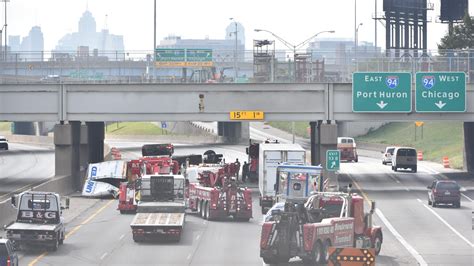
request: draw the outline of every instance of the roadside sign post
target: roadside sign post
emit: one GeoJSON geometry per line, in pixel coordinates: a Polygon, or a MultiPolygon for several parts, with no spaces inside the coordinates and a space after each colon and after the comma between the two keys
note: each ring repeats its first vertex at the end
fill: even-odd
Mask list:
{"type": "Polygon", "coordinates": [[[382,73],[369,73],[357,72],[353,74],[352,101],[352,108],[353,112],[378,113],[407,113],[411,112],[411,73],[390,73],[386,72],[382,73]]]}
{"type": "Polygon", "coordinates": [[[466,82],[465,73],[461,72],[420,72],[416,74],[416,98],[415,100],[416,112],[466,112],[466,82]]]}
{"type": "Polygon", "coordinates": [[[340,151],[338,150],[327,150],[326,153],[326,170],[329,171],[338,171],[340,168],[340,151]]]}

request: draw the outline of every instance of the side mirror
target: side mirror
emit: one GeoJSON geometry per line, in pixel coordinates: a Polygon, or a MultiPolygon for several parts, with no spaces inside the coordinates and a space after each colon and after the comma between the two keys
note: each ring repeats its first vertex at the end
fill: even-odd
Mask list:
{"type": "Polygon", "coordinates": [[[382,151],[380,152],[383,154],[386,152],[382,151]]]}
{"type": "Polygon", "coordinates": [[[249,148],[247,146],[246,151],[247,156],[249,153],[249,148]]]}
{"type": "Polygon", "coordinates": [[[375,201],[371,201],[371,208],[370,212],[372,215],[375,211],[376,205],[375,201]]]}
{"type": "Polygon", "coordinates": [[[11,196],[11,204],[15,209],[16,207],[16,196],[11,196]]]}
{"type": "Polygon", "coordinates": [[[70,203],[70,199],[71,198],[67,197],[65,199],[65,207],[62,209],[69,209],[70,203]]]}
{"type": "Polygon", "coordinates": [[[427,189],[432,189],[432,187],[431,186],[427,186],[427,189]]]}

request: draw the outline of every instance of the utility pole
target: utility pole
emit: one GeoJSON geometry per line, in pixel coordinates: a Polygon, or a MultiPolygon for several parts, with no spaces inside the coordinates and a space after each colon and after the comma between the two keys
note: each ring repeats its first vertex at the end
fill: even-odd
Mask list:
{"type": "Polygon", "coordinates": [[[375,0],[375,17],[374,21],[375,27],[375,34],[374,47],[375,51],[374,51],[376,54],[377,50],[377,0],[375,0]]]}
{"type": "Polygon", "coordinates": [[[237,37],[238,31],[238,27],[237,23],[234,18],[230,18],[230,20],[234,22],[235,27],[235,31],[233,32],[235,36],[235,43],[234,60],[234,83],[238,82],[237,81],[238,73],[237,65],[237,60],[238,42],[238,35],[237,37]]]}
{"type": "Polygon", "coordinates": [[[155,79],[156,71],[156,28],[157,30],[156,25],[156,0],[154,0],[154,36],[154,42],[152,53],[153,51],[153,80],[155,79]]]}

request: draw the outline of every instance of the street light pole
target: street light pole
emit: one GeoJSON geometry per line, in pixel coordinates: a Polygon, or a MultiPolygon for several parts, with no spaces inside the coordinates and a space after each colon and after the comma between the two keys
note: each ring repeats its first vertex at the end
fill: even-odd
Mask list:
{"type": "Polygon", "coordinates": [[[152,53],[153,51],[153,79],[155,79],[156,73],[156,30],[157,32],[156,23],[156,16],[157,18],[156,9],[156,0],[154,0],[154,36],[154,42],[152,53]]]}
{"type": "Polygon", "coordinates": [[[7,31],[7,2],[11,1],[9,0],[1,0],[0,2],[4,2],[5,16],[5,20],[4,25],[2,29],[4,28],[5,39],[4,42],[5,43],[4,47],[5,51],[4,50],[4,56],[3,54],[2,52],[1,56],[4,57],[6,62],[7,58],[7,36],[8,38],[7,31]]]}
{"type": "Polygon", "coordinates": [[[295,83],[296,81],[296,49],[297,49],[305,45],[315,38],[320,34],[325,33],[335,33],[335,31],[334,30],[324,31],[319,32],[302,42],[297,45],[294,45],[288,42],[282,38],[270,31],[262,29],[254,29],[255,32],[266,32],[272,35],[290,49],[292,49],[294,54],[294,58],[293,79],[295,83]]]}
{"type": "Polygon", "coordinates": [[[237,37],[238,31],[237,22],[233,19],[235,18],[230,18],[230,20],[234,22],[235,27],[235,31],[233,32],[235,36],[235,43],[234,60],[234,83],[238,82],[237,81],[238,74],[237,65],[237,60],[238,42],[238,35],[237,37]]]}

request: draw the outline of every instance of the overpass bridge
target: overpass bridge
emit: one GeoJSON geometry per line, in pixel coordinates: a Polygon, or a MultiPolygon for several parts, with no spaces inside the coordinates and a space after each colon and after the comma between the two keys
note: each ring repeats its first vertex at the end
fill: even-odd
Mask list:
{"type": "MultiPolygon", "coordinates": [[[[71,175],[76,176],[76,187],[80,187],[81,178],[79,174],[80,167],[86,167],[88,163],[101,161],[103,157],[104,121],[220,121],[219,135],[233,141],[242,139],[245,127],[230,118],[230,111],[263,111],[265,121],[310,121],[312,158],[314,164],[325,163],[325,151],[331,149],[336,149],[337,139],[337,122],[354,121],[464,121],[465,165],[469,171],[474,171],[474,84],[468,84],[466,98],[466,111],[457,113],[418,113],[414,111],[408,113],[353,113],[352,108],[352,83],[279,83],[229,84],[193,84],[103,83],[40,83],[36,84],[2,84],[0,92],[0,121],[49,121],[60,122],[55,127],[54,134],[56,149],[56,174],[71,175]]],[[[414,110],[414,96],[411,103],[414,110]]]]}

